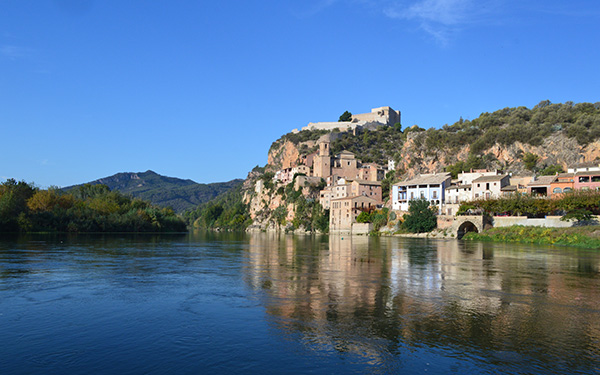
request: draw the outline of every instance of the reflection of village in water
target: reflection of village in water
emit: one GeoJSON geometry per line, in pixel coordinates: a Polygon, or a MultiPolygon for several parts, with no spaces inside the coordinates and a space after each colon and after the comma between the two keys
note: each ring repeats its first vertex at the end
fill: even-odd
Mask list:
{"type": "Polygon", "coordinates": [[[269,315],[282,331],[320,349],[352,353],[367,357],[374,362],[385,362],[386,357],[397,356],[414,347],[438,348],[454,355],[518,366],[545,366],[593,370],[600,359],[600,327],[599,272],[600,253],[570,249],[535,249],[499,244],[487,244],[456,241],[430,241],[390,238],[324,236],[319,238],[257,234],[251,237],[245,278],[252,288],[258,291],[269,315]]]}

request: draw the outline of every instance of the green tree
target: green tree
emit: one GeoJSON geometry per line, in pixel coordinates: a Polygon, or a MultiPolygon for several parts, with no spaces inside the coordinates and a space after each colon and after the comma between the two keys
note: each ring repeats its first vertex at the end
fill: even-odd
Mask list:
{"type": "Polygon", "coordinates": [[[370,212],[363,211],[358,215],[356,219],[357,223],[370,223],[371,221],[371,215],[368,213],[370,212]]]}
{"type": "Polygon", "coordinates": [[[550,175],[554,175],[557,173],[563,173],[564,171],[562,166],[560,165],[551,165],[546,167],[540,171],[540,175],[545,176],[550,175]]]}
{"type": "Polygon", "coordinates": [[[409,213],[404,215],[403,227],[410,232],[415,233],[422,233],[431,231],[437,227],[437,219],[434,213],[430,207],[429,201],[422,199],[418,199],[410,201],[409,208],[409,213]]]}
{"type": "Polygon", "coordinates": [[[273,219],[274,219],[278,226],[284,225],[286,224],[286,220],[288,213],[287,209],[284,204],[282,204],[275,209],[272,214],[273,219]]]}
{"type": "Polygon", "coordinates": [[[522,160],[525,166],[525,168],[533,172],[535,168],[539,159],[539,156],[535,154],[529,152],[525,154],[524,155],[522,159],[522,160]]]}
{"type": "Polygon", "coordinates": [[[352,116],[351,112],[347,111],[345,111],[339,118],[338,122],[348,122],[352,121],[352,116]]]}

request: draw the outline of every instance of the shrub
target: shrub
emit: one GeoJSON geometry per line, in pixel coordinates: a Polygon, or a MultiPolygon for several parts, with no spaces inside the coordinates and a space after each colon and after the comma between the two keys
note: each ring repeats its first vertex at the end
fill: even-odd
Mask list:
{"type": "Polygon", "coordinates": [[[410,201],[409,208],[409,213],[404,215],[403,228],[412,233],[420,233],[429,232],[436,228],[437,224],[437,220],[433,211],[431,210],[429,201],[422,199],[418,199],[410,201]]]}

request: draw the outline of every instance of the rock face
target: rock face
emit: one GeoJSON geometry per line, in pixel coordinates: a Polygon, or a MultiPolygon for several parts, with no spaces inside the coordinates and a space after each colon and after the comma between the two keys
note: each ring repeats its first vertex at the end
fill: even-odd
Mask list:
{"type": "MultiPolygon", "coordinates": [[[[534,146],[517,142],[508,146],[497,144],[483,151],[482,154],[489,154],[494,156],[496,160],[492,162],[491,167],[515,174],[527,173],[521,156],[526,153],[533,153],[540,157],[538,165],[561,165],[565,171],[571,166],[581,161],[592,161],[600,158],[600,141],[595,141],[583,147],[573,138],[569,138],[561,134],[555,134],[546,138],[540,146],[534,146]]],[[[409,178],[421,173],[442,172],[446,166],[468,158],[470,146],[466,145],[456,152],[442,151],[432,152],[417,144],[414,138],[408,138],[401,148],[402,159],[397,167],[405,172],[404,176],[409,178]]]]}
{"type": "Polygon", "coordinates": [[[281,146],[271,149],[268,154],[268,166],[272,166],[275,170],[290,168],[296,165],[301,154],[295,144],[289,141],[285,141],[281,146]]]}
{"type": "MultiPolygon", "coordinates": [[[[582,161],[591,161],[600,159],[600,140],[581,146],[574,138],[570,138],[560,133],[555,133],[548,137],[538,147],[518,142],[505,146],[497,143],[491,147],[482,151],[480,155],[487,155],[488,167],[495,168],[514,175],[529,174],[522,160],[524,154],[531,153],[539,156],[538,166],[551,165],[561,165],[565,171],[571,166],[582,161]]],[[[454,164],[458,161],[466,161],[470,152],[470,145],[466,144],[457,150],[428,150],[423,141],[424,132],[410,132],[402,143],[388,145],[373,145],[369,147],[385,147],[392,154],[400,154],[401,158],[396,165],[399,179],[408,179],[422,173],[442,172],[446,166],[454,164]]],[[[286,203],[278,191],[282,186],[276,184],[270,189],[261,188],[256,184],[262,174],[251,172],[244,186],[246,190],[245,202],[250,204],[250,214],[262,229],[274,226],[270,213],[282,205],[286,207],[289,221],[293,220],[295,205],[286,203]]],[[[318,141],[309,141],[294,143],[288,140],[280,143],[274,143],[268,153],[268,163],[264,171],[274,172],[281,169],[293,167],[302,163],[302,159],[318,146],[318,141]]],[[[303,189],[302,193],[308,199],[319,199],[314,189],[303,189]]],[[[334,144],[338,138],[335,132],[324,135],[334,144]]]]}

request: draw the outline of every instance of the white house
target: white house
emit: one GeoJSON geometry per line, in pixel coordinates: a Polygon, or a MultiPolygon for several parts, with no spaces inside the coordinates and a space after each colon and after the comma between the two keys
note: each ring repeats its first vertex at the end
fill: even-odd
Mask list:
{"type": "Polygon", "coordinates": [[[451,177],[450,173],[443,173],[435,174],[423,174],[410,180],[397,183],[392,186],[392,206],[393,210],[408,211],[410,200],[421,199],[429,200],[431,205],[438,206],[441,210],[441,206],[445,203],[445,188],[450,185],[451,177]]]}

